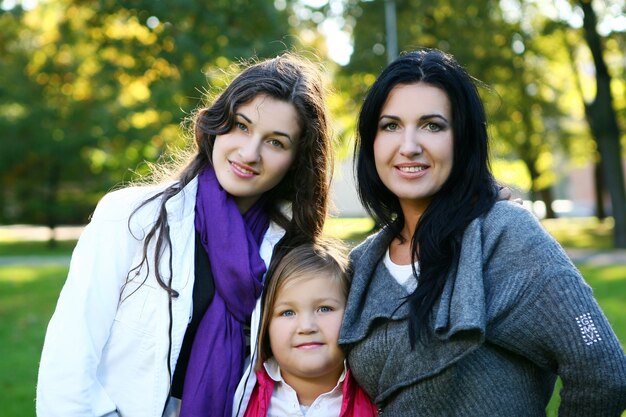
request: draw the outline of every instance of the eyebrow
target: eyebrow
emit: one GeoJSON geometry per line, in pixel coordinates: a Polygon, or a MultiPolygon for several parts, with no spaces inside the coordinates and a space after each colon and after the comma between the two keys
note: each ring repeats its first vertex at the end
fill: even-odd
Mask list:
{"type": "MultiPolygon", "coordinates": [[[[436,118],[440,119],[446,122],[447,123],[449,123],[448,119],[442,115],[437,113],[432,113],[434,114],[426,114],[420,117],[419,119],[420,121],[425,120],[436,118]]],[[[384,114],[380,116],[379,121],[385,118],[391,119],[400,121],[400,117],[392,115],[384,115],[384,114]]]]}
{"type": "MultiPolygon", "coordinates": [[[[290,135],[284,132],[278,131],[273,131],[272,133],[276,135],[282,136],[286,138],[291,142],[293,143],[293,140],[290,135]]],[[[254,124],[251,119],[250,119],[242,113],[238,112],[234,114],[244,119],[248,124],[254,124]]]]}
{"type": "MultiPolygon", "coordinates": [[[[345,303],[345,301],[343,298],[329,297],[320,297],[322,298],[317,298],[312,300],[313,305],[314,304],[323,304],[328,302],[329,303],[333,302],[338,304],[345,303]]],[[[291,300],[286,300],[288,301],[283,301],[274,304],[274,308],[286,306],[292,307],[293,305],[297,303],[297,301],[291,300]]]]}

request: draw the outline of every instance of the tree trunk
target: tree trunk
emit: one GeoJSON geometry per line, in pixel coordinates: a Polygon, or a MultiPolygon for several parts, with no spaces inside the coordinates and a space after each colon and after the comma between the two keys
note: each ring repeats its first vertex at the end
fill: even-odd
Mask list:
{"type": "Polygon", "coordinates": [[[531,181],[531,185],[529,193],[530,200],[533,202],[539,200],[543,201],[545,205],[545,218],[556,218],[556,214],[553,209],[552,204],[554,199],[552,193],[551,188],[537,189],[535,185],[539,176],[539,173],[536,168],[534,160],[529,160],[523,159],[524,162],[528,170],[531,181]]]}
{"type": "Polygon", "coordinates": [[[602,221],[606,218],[606,214],[604,204],[605,186],[605,182],[602,173],[602,167],[599,161],[595,161],[594,166],[595,205],[595,213],[597,218],[602,221]]]}
{"type": "Polygon", "coordinates": [[[593,57],[596,71],[596,97],[590,104],[586,105],[586,111],[591,130],[597,143],[601,159],[603,176],[611,199],[612,212],[614,219],[614,247],[619,248],[626,248],[626,191],[621,156],[620,134],[610,88],[611,78],[604,60],[601,39],[596,29],[597,19],[590,0],[578,0],[584,14],[583,26],[586,41],[593,57]]]}
{"type": "Polygon", "coordinates": [[[552,219],[557,218],[556,213],[552,207],[554,199],[552,191],[552,188],[549,187],[538,190],[541,199],[544,203],[546,208],[546,219],[552,219]]]}

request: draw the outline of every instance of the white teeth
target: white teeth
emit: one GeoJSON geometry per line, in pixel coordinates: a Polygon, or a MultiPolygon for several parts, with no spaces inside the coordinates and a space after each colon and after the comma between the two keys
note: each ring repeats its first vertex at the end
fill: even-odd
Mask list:
{"type": "Polygon", "coordinates": [[[399,170],[403,172],[412,173],[423,171],[425,168],[426,167],[416,166],[410,166],[408,167],[399,167],[399,170]]]}
{"type": "Polygon", "coordinates": [[[231,163],[231,164],[234,168],[235,169],[245,174],[250,175],[254,174],[254,171],[249,170],[239,165],[231,163]]]}

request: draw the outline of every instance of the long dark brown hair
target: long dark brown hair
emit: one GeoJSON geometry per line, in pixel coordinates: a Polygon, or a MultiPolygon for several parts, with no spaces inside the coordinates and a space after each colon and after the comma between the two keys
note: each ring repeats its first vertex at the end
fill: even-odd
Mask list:
{"type": "Polygon", "coordinates": [[[127,281],[137,274],[143,265],[148,266],[148,247],[154,243],[154,265],[157,281],[173,298],[179,294],[171,287],[172,268],[169,264],[169,276],[165,276],[158,265],[166,252],[171,263],[171,245],[166,206],[167,201],[176,195],[208,165],[212,163],[212,152],[216,136],[228,132],[233,128],[236,110],[259,95],[265,95],[291,104],[295,107],[301,132],[295,158],[287,174],[279,184],[265,193],[267,215],[287,232],[273,250],[276,256],[300,244],[313,241],[321,235],[328,208],[328,195],[333,163],[332,145],[325,103],[325,89],[319,69],[315,63],[290,53],[285,53],[275,58],[253,63],[244,68],[224,90],[213,103],[196,111],[193,118],[192,128],[195,139],[195,150],[176,176],[174,183],[142,203],[133,213],[152,201],[159,201],[158,216],[144,238],[142,261],[128,273],[127,281]],[[285,214],[284,205],[290,206],[290,213],[285,214]]]}

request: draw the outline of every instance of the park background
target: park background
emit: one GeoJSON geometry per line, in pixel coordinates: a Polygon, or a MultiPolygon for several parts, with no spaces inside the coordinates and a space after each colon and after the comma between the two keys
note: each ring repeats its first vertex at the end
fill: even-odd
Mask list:
{"type": "MultiPolygon", "coordinates": [[[[78,233],[105,192],[148,175],[151,163],[166,160],[189,143],[188,118],[201,103],[228,82],[242,59],[272,57],[284,51],[296,51],[323,66],[330,92],[328,99],[337,146],[337,166],[333,186],[334,211],[326,232],[356,245],[374,226],[356,200],[351,173],[351,155],[356,117],[364,92],[387,62],[402,51],[432,46],[454,54],[483,85],[479,88],[487,107],[492,145],[492,165],[497,178],[539,216],[548,230],[563,244],[585,276],[624,346],[626,339],[626,194],[624,179],[626,128],[626,9],[625,0],[439,0],[433,3],[422,0],[149,0],[0,0],[0,285],[0,414],[7,417],[34,417],[34,394],[38,361],[46,327],[67,272],[69,257],[78,233]]],[[[549,416],[556,416],[557,393],[548,409],[549,416]]]]}

